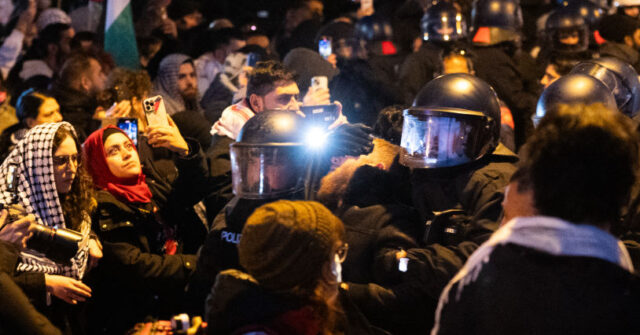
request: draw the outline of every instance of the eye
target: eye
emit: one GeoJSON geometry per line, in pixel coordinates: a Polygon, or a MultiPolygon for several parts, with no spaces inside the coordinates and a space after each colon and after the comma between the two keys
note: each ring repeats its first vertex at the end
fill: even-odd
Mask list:
{"type": "Polygon", "coordinates": [[[115,146],[113,147],[109,147],[111,148],[107,149],[107,155],[109,156],[113,156],[117,154],[119,150],[117,146],[116,148],[115,146]]]}
{"type": "Polygon", "coordinates": [[[126,142],[124,145],[125,148],[130,151],[133,149],[133,144],[130,142],[126,142]]]}

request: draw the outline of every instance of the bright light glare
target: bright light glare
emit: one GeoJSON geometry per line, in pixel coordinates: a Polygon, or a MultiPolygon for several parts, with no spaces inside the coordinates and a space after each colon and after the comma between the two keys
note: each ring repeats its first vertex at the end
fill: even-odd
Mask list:
{"type": "Polygon", "coordinates": [[[324,147],[327,139],[328,133],[322,128],[315,127],[311,128],[307,132],[305,136],[305,141],[307,146],[312,149],[316,150],[324,147]]]}

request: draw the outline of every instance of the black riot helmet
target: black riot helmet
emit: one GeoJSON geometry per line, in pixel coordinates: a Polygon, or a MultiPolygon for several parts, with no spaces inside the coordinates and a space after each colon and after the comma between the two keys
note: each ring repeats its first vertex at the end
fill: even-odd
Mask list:
{"type": "Polygon", "coordinates": [[[608,57],[603,58],[592,59],[581,62],[572,69],[571,73],[580,73],[592,76],[603,82],[610,90],[613,94],[619,111],[632,118],[640,112],[640,83],[638,75],[632,66],[616,58],[608,57]]]}
{"type": "Polygon", "coordinates": [[[548,39],[548,45],[552,48],[554,52],[561,54],[569,54],[587,51],[589,46],[589,27],[583,16],[578,13],[571,7],[562,7],[553,11],[549,16],[546,22],[545,29],[545,34],[548,39]]]}
{"type": "Polygon", "coordinates": [[[397,53],[397,49],[393,41],[393,30],[389,21],[384,18],[377,15],[372,15],[370,16],[365,16],[357,21],[354,28],[354,40],[361,48],[365,48],[369,52],[379,55],[394,55],[397,53]]]}
{"type": "Polygon", "coordinates": [[[599,23],[601,19],[605,13],[602,7],[592,2],[585,0],[571,0],[565,3],[568,9],[583,17],[583,18],[589,27],[591,31],[597,31],[599,23]]]}
{"type": "Polygon", "coordinates": [[[606,85],[599,80],[589,75],[577,73],[571,73],[558,79],[548,86],[542,93],[538,101],[536,111],[533,118],[535,126],[547,113],[555,111],[561,105],[583,104],[588,105],[596,103],[600,103],[609,109],[616,110],[617,108],[614,96],[606,85]]]}
{"type": "Polygon", "coordinates": [[[441,1],[427,9],[421,21],[421,28],[423,35],[423,39],[426,41],[451,42],[461,40],[467,37],[467,24],[461,11],[448,1],[441,1]]]}
{"type": "Polygon", "coordinates": [[[493,152],[499,143],[501,114],[499,101],[495,92],[491,86],[477,77],[467,74],[458,73],[440,76],[427,83],[419,92],[412,107],[403,112],[404,117],[401,144],[403,151],[400,157],[400,163],[411,168],[436,168],[456,166],[475,161],[493,152]]]}
{"type": "Polygon", "coordinates": [[[505,42],[518,42],[520,39],[520,31],[523,25],[522,11],[518,0],[474,0],[472,8],[472,20],[473,42],[477,45],[493,45],[505,42]]]}
{"type": "Polygon", "coordinates": [[[235,143],[230,144],[233,192],[237,197],[248,199],[269,199],[282,197],[301,191],[304,187],[303,179],[305,170],[306,158],[301,132],[304,124],[304,119],[292,111],[276,110],[262,112],[248,120],[241,130],[235,143]]]}
{"type": "Polygon", "coordinates": [[[392,40],[393,36],[393,30],[391,25],[388,20],[376,15],[372,15],[363,17],[356,22],[354,29],[354,38],[358,40],[364,40],[370,42],[379,42],[392,40]]]}

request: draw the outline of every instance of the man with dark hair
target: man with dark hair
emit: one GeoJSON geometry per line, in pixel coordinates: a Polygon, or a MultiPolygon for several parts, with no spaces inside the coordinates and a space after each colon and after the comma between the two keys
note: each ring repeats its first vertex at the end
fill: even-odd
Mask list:
{"type": "Polygon", "coordinates": [[[532,208],[521,208],[511,212],[515,217],[504,225],[480,248],[471,256],[466,264],[441,295],[433,334],[554,334],[577,333],[606,334],[639,333],[640,327],[637,312],[640,307],[640,281],[632,274],[633,266],[625,246],[609,232],[618,225],[620,213],[628,198],[638,165],[638,137],[633,123],[619,112],[607,109],[601,104],[589,105],[566,105],[543,118],[536,131],[523,148],[521,174],[518,178],[523,187],[515,190],[523,194],[530,192],[532,208]]]}
{"type": "Polygon", "coordinates": [[[99,62],[94,58],[85,54],[80,53],[72,56],[65,62],[60,71],[58,81],[53,85],[52,94],[59,104],[61,113],[64,119],[72,124],[75,128],[81,141],[100,126],[100,121],[93,118],[98,107],[96,99],[97,94],[105,88],[106,77],[99,62]]]}
{"type": "Polygon", "coordinates": [[[287,70],[281,63],[274,61],[258,62],[254,69],[249,73],[246,98],[239,102],[226,108],[211,129],[212,141],[208,154],[213,160],[211,164],[212,185],[216,192],[210,197],[207,209],[214,215],[232,198],[231,187],[231,167],[229,159],[229,145],[235,141],[240,131],[246,122],[255,115],[264,111],[277,109],[290,110],[299,110],[298,96],[299,92],[293,73],[287,70]]]}
{"type": "Polygon", "coordinates": [[[599,30],[600,34],[607,42],[600,46],[600,54],[603,58],[607,56],[617,58],[632,65],[636,71],[640,71],[640,23],[638,20],[622,14],[614,14],[603,17],[601,21],[599,30]]]}
{"type": "Polygon", "coordinates": [[[37,85],[37,88],[45,89],[50,80],[59,72],[64,62],[70,53],[71,49],[70,43],[75,34],[74,30],[70,25],[62,23],[55,23],[47,26],[43,30],[39,32],[37,37],[25,54],[11,70],[8,76],[8,87],[12,88],[12,96],[17,96],[23,91],[37,85]]]}
{"type": "Polygon", "coordinates": [[[210,29],[205,33],[207,49],[204,53],[195,60],[196,71],[198,75],[198,85],[200,94],[203,95],[211,84],[218,73],[222,71],[227,56],[245,46],[246,43],[240,31],[234,28],[221,28],[223,29],[212,30],[210,29]]]}

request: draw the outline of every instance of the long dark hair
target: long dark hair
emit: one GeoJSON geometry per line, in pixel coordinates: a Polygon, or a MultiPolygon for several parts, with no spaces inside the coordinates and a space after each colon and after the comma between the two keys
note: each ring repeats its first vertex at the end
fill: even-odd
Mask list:
{"type": "Polygon", "coordinates": [[[83,223],[87,216],[91,215],[96,206],[95,193],[92,180],[85,167],[84,158],[82,154],[82,149],[78,140],[74,133],[68,128],[63,126],[59,128],[54,137],[53,143],[52,154],[56,151],[62,142],[69,136],[73,138],[79,155],[76,176],[72,184],[70,192],[64,195],[60,195],[60,199],[65,221],[67,227],[76,230],[80,230],[83,223]]]}

